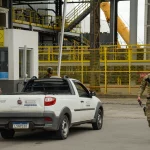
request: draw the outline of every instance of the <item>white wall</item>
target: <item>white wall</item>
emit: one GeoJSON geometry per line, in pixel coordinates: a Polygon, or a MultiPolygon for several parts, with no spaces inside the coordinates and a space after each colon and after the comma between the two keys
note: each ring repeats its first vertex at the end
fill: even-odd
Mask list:
{"type": "MultiPolygon", "coordinates": [[[[85,31],[85,33],[89,33],[90,31],[90,15],[88,16],[84,19],[81,21],[81,30],[84,34],[85,31]]],[[[110,33],[110,29],[106,20],[102,20],[101,18],[100,23],[100,32],[105,32],[110,33]]]]}
{"type": "Polygon", "coordinates": [[[27,46],[27,48],[31,48],[33,49],[32,52],[31,66],[31,73],[30,77],[35,76],[39,77],[38,76],[38,34],[37,32],[21,30],[13,29],[6,29],[4,33],[5,35],[4,42],[4,46],[8,47],[8,72],[9,76],[8,79],[11,80],[19,80],[19,48],[22,47],[27,46]]]}

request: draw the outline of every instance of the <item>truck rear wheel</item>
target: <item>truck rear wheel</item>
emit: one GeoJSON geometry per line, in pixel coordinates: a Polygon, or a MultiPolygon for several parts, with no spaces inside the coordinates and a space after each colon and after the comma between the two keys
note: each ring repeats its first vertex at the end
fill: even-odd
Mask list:
{"type": "Polygon", "coordinates": [[[101,110],[99,109],[97,114],[96,117],[96,122],[92,123],[92,126],[94,130],[100,130],[102,128],[103,122],[103,114],[101,110]]]}
{"type": "Polygon", "coordinates": [[[64,115],[61,120],[60,124],[59,129],[57,132],[57,137],[62,140],[67,138],[69,133],[69,121],[67,116],[65,115],[64,115]]]}
{"type": "Polygon", "coordinates": [[[14,137],[15,133],[15,131],[13,130],[3,130],[5,131],[1,131],[1,135],[3,139],[12,139],[14,137]]]}

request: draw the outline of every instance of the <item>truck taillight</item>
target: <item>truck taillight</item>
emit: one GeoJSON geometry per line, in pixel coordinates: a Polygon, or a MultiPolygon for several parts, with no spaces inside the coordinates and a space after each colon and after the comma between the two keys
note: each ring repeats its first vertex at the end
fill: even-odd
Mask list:
{"type": "Polygon", "coordinates": [[[52,97],[45,97],[44,102],[44,106],[50,106],[55,104],[56,102],[56,98],[52,97]]]}
{"type": "Polygon", "coordinates": [[[45,117],[44,119],[46,122],[51,121],[52,121],[52,118],[48,117],[45,117]]]}

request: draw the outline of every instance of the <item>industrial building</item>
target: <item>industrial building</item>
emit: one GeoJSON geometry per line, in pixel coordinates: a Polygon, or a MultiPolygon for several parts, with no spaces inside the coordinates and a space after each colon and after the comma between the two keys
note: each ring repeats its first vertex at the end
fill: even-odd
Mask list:
{"type": "Polygon", "coordinates": [[[41,77],[46,73],[46,68],[49,66],[53,66],[55,75],[67,75],[80,80],[92,89],[104,93],[109,93],[117,88],[120,89],[120,88],[124,89],[127,93],[132,94],[132,89],[137,88],[141,78],[141,72],[145,73],[149,72],[149,65],[150,61],[149,46],[150,39],[149,34],[149,5],[148,0],[145,0],[145,44],[141,45],[137,43],[138,0],[130,0],[130,28],[127,27],[118,14],[118,2],[123,0],[70,0],[72,1],[62,0],[0,0],[0,62],[0,85],[4,92],[15,92],[20,91],[24,81],[34,76],[41,77]],[[100,21],[101,17],[100,13],[100,9],[104,12],[108,25],[110,29],[110,33],[100,33],[100,21]],[[90,14],[90,21],[86,23],[90,25],[90,33],[81,33],[81,21],[90,14]],[[127,44],[121,45],[118,41],[118,33],[127,44]],[[66,14],[66,8],[73,4],[76,4],[70,12],[66,14]]]}

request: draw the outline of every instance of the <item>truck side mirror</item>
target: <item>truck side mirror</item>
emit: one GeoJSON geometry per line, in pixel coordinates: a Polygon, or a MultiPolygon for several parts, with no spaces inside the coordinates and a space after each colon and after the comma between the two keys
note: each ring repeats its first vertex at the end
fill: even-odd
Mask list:
{"type": "Polygon", "coordinates": [[[23,85],[25,86],[27,83],[27,81],[24,81],[23,85]]]}
{"type": "Polygon", "coordinates": [[[89,91],[90,95],[90,97],[95,96],[96,96],[96,93],[93,91],[89,91]]]}
{"type": "Polygon", "coordinates": [[[92,91],[92,96],[96,96],[96,95],[95,91],[92,91]]]}

